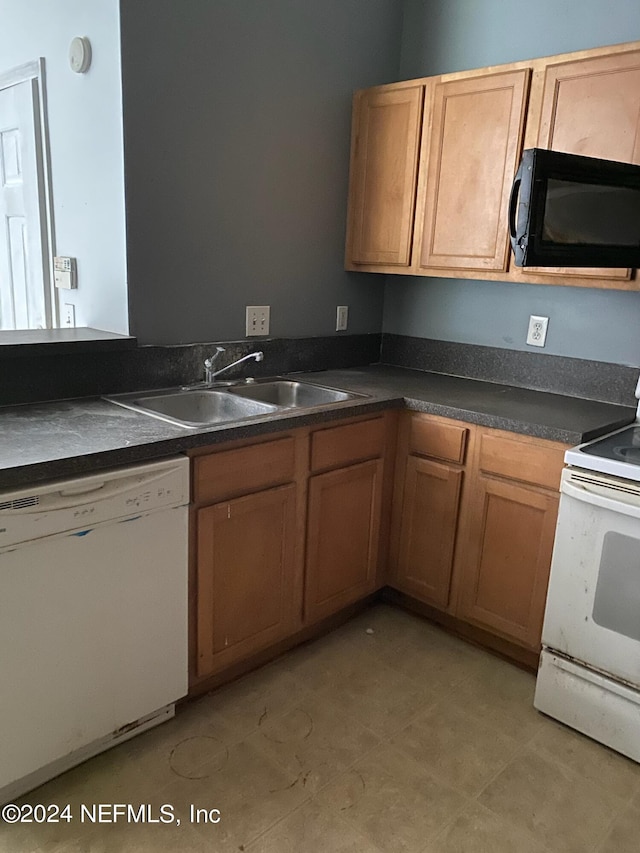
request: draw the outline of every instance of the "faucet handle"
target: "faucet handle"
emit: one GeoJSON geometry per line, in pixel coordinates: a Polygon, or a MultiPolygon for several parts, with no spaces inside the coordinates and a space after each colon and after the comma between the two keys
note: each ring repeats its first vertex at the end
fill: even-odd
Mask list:
{"type": "Polygon", "coordinates": [[[222,352],[225,352],[225,348],[217,345],[215,354],[205,359],[204,363],[205,369],[210,369],[213,365],[215,361],[222,352]]]}

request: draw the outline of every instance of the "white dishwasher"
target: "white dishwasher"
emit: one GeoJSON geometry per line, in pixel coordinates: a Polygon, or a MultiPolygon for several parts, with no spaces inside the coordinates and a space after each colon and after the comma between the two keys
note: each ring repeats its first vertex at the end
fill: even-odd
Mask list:
{"type": "Polygon", "coordinates": [[[187,577],[189,462],[185,456],[42,485],[35,488],[0,493],[0,803],[7,802],[86,759],[174,715],[174,702],[186,694],[188,685],[187,610],[187,577]]]}

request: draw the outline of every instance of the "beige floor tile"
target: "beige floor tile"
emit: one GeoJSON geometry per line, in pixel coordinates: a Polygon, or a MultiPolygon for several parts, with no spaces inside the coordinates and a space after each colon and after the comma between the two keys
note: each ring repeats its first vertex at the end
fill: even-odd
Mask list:
{"type": "Polygon", "coordinates": [[[543,722],[539,730],[529,745],[531,749],[539,755],[562,763],[582,776],[606,788],[620,798],[627,800],[640,790],[640,765],[581,734],[548,718],[543,718],[543,722]]]}
{"type": "Polygon", "coordinates": [[[602,839],[613,818],[623,810],[624,803],[604,787],[595,784],[562,764],[547,759],[526,748],[487,787],[478,798],[479,802],[497,814],[523,827],[556,853],[584,853],[593,849],[602,839]]]}
{"type": "Polygon", "coordinates": [[[56,847],[42,849],[49,853],[171,853],[210,853],[214,849],[189,825],[167,825],[119,823],[112,825],[95,826],[89,833],[77,839],[71,839],[56,847]]]}
{"type": "Polygon", "coordinates": [[[360,651],[376,654],[382,649],[395,645],[410,642],[414,637],[419,636],[426,631],[434,630],[424,619],[385,604],[377,604],[355,617],[334,632],[335,638],[341,641],[347,641],[360,651]]]}
{"type": "Polygon", "coordinates": [[[270,665],[249,674],[241,679],[211,694],[203,700],[203,706],[222,719],[229,730],[233,732],[236,740],[240,740],[258,728],[271,718],[282,713],[302,699],[305,694],[305,690],[289,671],[278,665],[270,665]]]}
{"type": "Polygon", "coordinates": [[[381,745],[355,764],[351,769],[332,782],[316,798],[335,814],[344,818],[383,850],[392,853],[418,853],[423,850],[427,841],[462,809],[467,801],[463,796],[437,782],[418,764],[388,745],[381,745]]]}
{"type": "Polygon", "coordinates": [[[529,833],[473,802],[443,831],[430,844],[423,853],[552,853],[529,833]]]}
{"type": "Polygon", "coordinates": [[[436,702],[439,696],[427,686],[419,684],[380,661],[360,654],[351,661],[349,667],[318,693],[320,701],[327,700],[344,713],[352,717],[381,737],[388,737],[408,724],[413,718],[436,702]]]}
{"type": "Polygon", "coordinates": [[[251,844],[250,853],[486,853],[625,853],[640,851],[640,767],[532,710],[534,677],[445,633],[416,616],[379,604],[323,639],[310,643],[257,672],[190,705],[173,720],[82,765],[28,795],[21,802],[72,805],[73,823],[0,826],[0,853],[160,853],[164,850],[234,853],[251,844]],[[172,804],[182,825],[92,825],[78,821],[80,803],[172,804]],[[190,804],[198,808],[221,808],[220,825],[190,824],[190,804]],[[392,736],[392,744],[377,741],[392,736]]]}
{"type": "Polygon", "coordinates": [[[242,742],[229,748],[226,761],[202,765],[202,779],[179,779],[161,791],[164,802],[172,804],[183,821],[189,818],[191,806],[204,810],[219,809],[221,817],[219,824],[193,823],[194,828],[211,846],[211,850],[236,851],[242,845],[247,845],[309,798],[303,786],[301,774],[288,773],[251,744],[242,742]]]}
{"type": "Polygon", "coordinates": [[[130,802],[147,802],[149,784],[129,759],[122,746],[95,757],[40,787],[19,800],[18,804],[57,806],[62,810],[68,804],[72,820],[9,826],[0,822],[0,851],[4,843],[11,852],[29,848],[49,850],[65,844],[87,832],[87,825],[80,821],[81,805],[91,806],[97,803],[130,802]]]}
{"type": "Polygon", "coordinates": [[[334,814],[327,813],[315,800],[302,806],[247,847],[247,853],[380,853],[380,849],[362,835],[353,827],[334,814]]]}
{"type": "Polygon", "coordinates": [[[542,722],[542,716],[533,708],[533,700],[535,689],[535,679],[534,675],[487,653],[474,675],[458,684],[451,692],[453,701],[479,718],[499,726],[504,733],[517,738],[524,744],[535,734],[542,722]]]}
{"type": "Polygon", "coordinates": [[[415,720],[405,729],[392,738],[392,743],[427,768],[433,776],[445,784],[470,796],[475,795],[507,764],[520,748],[518,740],[502,731],[501,727],[465,711],[449,700],[445,699],[415,720]]]}
{"type": "Polygon", "coordinates": [[[274,669],[283,671],[289,674],[302,689],[317,691],[331,685],[338,679],[347,675],[353,667],[354,661],[362,656],[356,647],[344,637],[341,631],[336,631],[323,638],[309,642],[293,650],[272,665],[274,669]]]}
{"type": "Polygon", "coordinates": [[[38,840],[33,831],[33,827],[29,825],[20,823],[16,824],[6,824],[0,820],[0,853],[32,853],[38,849],[39,845],[38,840]]]}
{"type": "Polygon", "coordinates": [[[216,755],[224,752],[228,746],[236,741],[236,732],[227,724],[222,716],[214,711],[207,701],[199,700],[177,714],[175,718],[123,744],[123,749],[138,770],[148,782],[149,792],[165,786],[177,778],[199,778],[201,765],[214,760],[216,755]]]}
{"type": "Polygon", "coordinates": [[[630,807],[623,812],[613,823],[603,844],[597,848],[597,853],[637,853],[640,848],[640,809],[630,807]]]}
{"type": "Polygon", "coordinates": [[[397,671],[424,685],[428,685],[430,689],[438,698],[442,698],[453,687],[481,671],[488,654],[446,633],[440,629],[427,626],[422,632],[415,632],[408,638],[398,643],[384,647],[380,652],[380,659],[397,671]]]}
{"type": "Polygon", "coordinates": [[[308,793],[312,794],[378,744],[379,738],[352,718],[341,715],[326,701],[304,703],[265,724],[249,738],[248,742],[256,746],[290,773],[297,776],[302,774],[302,783],[308,793]]]}

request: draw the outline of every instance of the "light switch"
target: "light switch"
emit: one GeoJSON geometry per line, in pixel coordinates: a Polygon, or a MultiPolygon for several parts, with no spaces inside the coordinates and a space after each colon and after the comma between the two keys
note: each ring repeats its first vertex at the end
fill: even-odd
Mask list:
{"type": "Polygon", "coordinates": [[[54,280],[56,288],[65,289],[73,289],[77,288],[77,282],[76,259],[71,257],[63,257],[59,256],[54,258],[54,280]]]}

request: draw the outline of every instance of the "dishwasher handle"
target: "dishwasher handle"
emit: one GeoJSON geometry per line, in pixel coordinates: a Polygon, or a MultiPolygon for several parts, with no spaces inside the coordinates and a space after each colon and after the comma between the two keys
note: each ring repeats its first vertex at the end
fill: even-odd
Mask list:
{"type": "Polygon", "coordinates": [[[104,481],[100,482],[92,483],[85,485],[79,484],[75,486],[59,490],[56,494],[57,494],[64,498],[67,497],[72,497],[88,495],[92,495],[104,489],[105,485],[104,481]]]}

